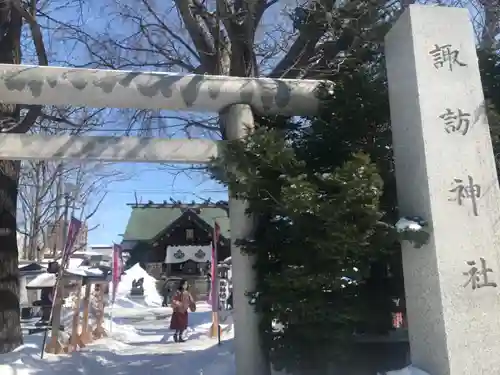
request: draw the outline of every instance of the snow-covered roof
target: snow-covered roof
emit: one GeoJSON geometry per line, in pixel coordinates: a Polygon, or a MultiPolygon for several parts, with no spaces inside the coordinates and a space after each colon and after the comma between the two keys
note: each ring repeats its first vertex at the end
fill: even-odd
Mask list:
{"type": "Polygon", "coordinates": [[[74,252],[72,256],[82,256],[86,257],[97,256],[101,256],[103,255],[102,252],[94,251],[90,250],[92,251],[80,251],[74,252]]]}
{"type": "Polygon", "coordinates": [[[88,267],[89,266],[78,266],[80,267],[73,268],[67,267],[69,268],[65,271],[68,273],[72,275],[74,275],[86,277],[103,277],[104,273],[100,269],[88,267]]]}
{"type": "MultiPolygon", "coordinates": [[[[76,279],[83,278],[98,279],[102,279],[105,281],[111,276],[108,275],[107,279],[103,279],[105,273],[100,269],[92,267],[84,266],[80,266],[78,267],[68,267],[65,271],[65,275],[71,279],[73,277],[76,279]]],[[[26,288],[31,289],[35,289],[49,287],[54,287],[56,279],[56,274],[50,273],[44,273],[39,275],[29,282],[26,286],[26,288]]]]}
{"type": "MultiPolygon", "coordinates": [[[[85,258],[71,257],[69,260],[68,267],[76,268],[76,267],[80,266],[85,258]]],[[[41,264],[45,267],[47,267],[49,263],[54,262],[54,260],[52,259],[44,259],[44,260],[41,264]]],[[[55,261],[59,264],[61,264],[61,258],[60,258],[56,260],[55,261]]]]}
{"type": "Polygon", "coordinates": [[[56,275],[54,274],[48,273],[44,273],[39,275],[29,282],[26,286],[26,288],[33,289],[43,288],[48,287],[53,287],[55,284],[56,279],[56,275]]]}
{"type": "Polygon", "coordinates": [[[35,262],[31,262],[33,263],[21,264],[19,264],[19,269],[20,273],[24,273],[31,272],[35,273],[38,272],[43,272],[45,271],[45,267],[35,262]]]}

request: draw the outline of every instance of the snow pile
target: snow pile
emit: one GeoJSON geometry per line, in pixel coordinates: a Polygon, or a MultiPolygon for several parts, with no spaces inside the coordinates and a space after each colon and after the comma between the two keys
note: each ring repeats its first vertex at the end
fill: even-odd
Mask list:
{"type": "Polygon", "coordinates": [[[56,274],[46,273],[42,273],[30,281],[26,286],[28,288],[34,288],[53,287],[55,284],[56,278],[56,274]]]}
{"type": "MultiPolygon", "coordinates": [[[[115,302],[115,306],[130,307],[137,304],[133,298],[130,298],[130,291],[134,280],[144,279],[143,288],[144,286],[144,302],[146,306],[155,307],[161,306],[162,302],[162,298],[159,294],[156,286],[157,280],[151,276],[137,263],[132,267],[130,269],[126,270],[118,286],[117,294],[115,302]]],[[[110,283],[110,291],[113,288],[112,283],[110,283]]]]}

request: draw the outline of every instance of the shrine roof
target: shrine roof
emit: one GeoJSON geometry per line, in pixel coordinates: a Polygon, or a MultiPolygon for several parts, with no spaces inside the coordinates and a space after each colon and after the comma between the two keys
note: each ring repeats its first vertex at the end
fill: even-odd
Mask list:
{"type": "Polygon", "coordinates": [[[228,239],[230,238],[229,229],[229,221],[227,205],[219,203],[215,204],[157,204],[152,202],[148,204],[131,204],[132,210],[123,238],[124,241],[148,241],[154,238],[161,232],[167,228],[185,212],[188,210],[195,213],[201,219],[207,223],[212,229],[215,221],[219,224],[222,236],[228,239]]]}

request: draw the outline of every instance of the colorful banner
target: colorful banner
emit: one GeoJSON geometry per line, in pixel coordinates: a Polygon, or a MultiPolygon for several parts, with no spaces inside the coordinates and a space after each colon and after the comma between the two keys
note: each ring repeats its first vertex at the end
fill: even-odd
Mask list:
{"type": "Polygon", "coordinates": [[[112,303],[116,302],[115,301],[118,286],[120,282],[123,271],[122,249],[120,245],[114,244],[113,247],[113,252],[112,275],[112,282],[113,286],[112,295],[112,303]]]}
{"type": "Polygon", "coordinates": [[[74,249],[75,242],[79,232],[80,232],[82,226],[82,222],[74,217],[72,217],[68,227],[68,231],[65,244],[64,245],[61,262],[61,266],[63,271],[65,270],[68,264],[70,256],[78,249],[74,249]]]}
{"type": "Polygon", "coordinates": [[[220,235],[220,228],[217,222],[215,222],[214,227],[214,231],[212,247],[211,268],[211,286],[210,299],[212,307],[212,312],[215,312],[219,310],[219,289],[218,285],[217,254],[218,246],[220,235]]]}

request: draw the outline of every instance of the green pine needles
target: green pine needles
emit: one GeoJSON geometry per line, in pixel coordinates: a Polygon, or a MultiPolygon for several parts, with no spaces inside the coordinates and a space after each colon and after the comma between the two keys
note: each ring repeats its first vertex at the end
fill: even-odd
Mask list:
{"type": "Polygon", "coordinates": [[[297,125],[281,119],[260,127],[246,139],[229,143],[211,167],[212,175],[238,197],[249,201],[249,212],[256,217],[257,226],[253,238],[243,242],[245,251],[257,255],[258,288],[248,296],[262,317],[263,342],[275,367],[294,371],[299,369],[320,370],[329,366],[337,353],[339,359],[344,356],[358,324],[363,321],[367,311],[362,299],[364,277],[377,253],[374,244],[379,235],[380,221],[384,215],[379,206],[383,192],[383,180],[368,154],[361,151],[347,152],[343,161],[328,151],[330,124],[319,118],[297,125]]]}

